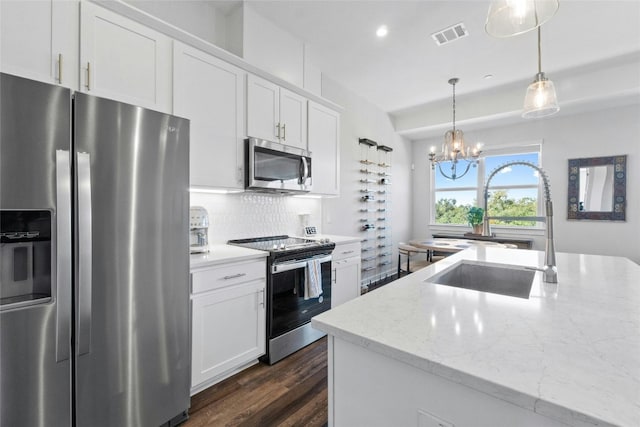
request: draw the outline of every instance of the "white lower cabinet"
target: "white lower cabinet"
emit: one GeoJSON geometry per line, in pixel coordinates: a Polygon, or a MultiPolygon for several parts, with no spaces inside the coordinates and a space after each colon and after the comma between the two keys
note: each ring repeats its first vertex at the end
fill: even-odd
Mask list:
{"type": "Polygon", "coordinates": [[[361,267],[360,248],[360,243],[341,244],[336,245],[333,255],[332,266],[333,272],[332,295],[332,300],[331,307],[333,308],[352,299],[360,296],[361,267]]]}
{"type": "Polygon", "coordinates": [[[192,380],[191,391],[192,395],[224,379],[254,362],[265,353],[266,318],[265,314],[266,294],[266,270],[265,261],[234,263],[192,273],[192,285],[207,283],[211,285],[209,290],[192,294],[192,380]],[[261,277],[257,277],[251,272],[259,272],[261,277]]]}

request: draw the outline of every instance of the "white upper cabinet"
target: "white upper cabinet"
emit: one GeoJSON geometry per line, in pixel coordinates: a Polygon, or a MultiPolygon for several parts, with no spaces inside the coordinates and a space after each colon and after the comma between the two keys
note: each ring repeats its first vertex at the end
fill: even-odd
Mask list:
{"type": "Polygon", "coordinates": [[[248,136],[274,141],[279,141],[279,133],[280,129],[279,116],[279,86],[275,84],[248,73],[247,80],[247,132],[248,136]]]}
{"type": "Polygon", "coordinates": [[[80,45],[80,91],[164,112],[171,113],[171,39],[145,26],[88,2],[81,2],[80,45]]]}
{"type": "Polygon", "coordinates": [[[174,114],[190,120],[190,187],[203,187],[244,189],[244,173],[243,165],[245,77],[246,73],[241,69],[194,48],[174,41],[174,63],[173,94],[174,114]]]}
{"type": "Polygon", "coordinates": [[[307,140],[307,98],[280,87],[280,112],[281,140],[283,144],[294,146],[304,149],[308,149],[307,140]]]}
{"type": "Polygon", "coordinates": [[[16,0],[1,0],[0,5],[0,65],[3,72],[49,83],[58,84],[75,90],[78,85],[78,2],[66,0],[36,0],[32,1],[16,0]]]}
{"type": "Polygon", "coordinates": [[[247,78],[247,132],[248,136],[265,139],[300,148],[307,150],[307,99],[255,75],[249,74],[247,78]]]}
{"type": "Polygon", "coordinates": [[[337,112],[312,101],[309,101],[308,110],[308,147],[312,154],[312,169],[313,193],[328,195],[339,195],[339,189],[340,157],[339,155],[340,141],[340,114],[337,112]]]}

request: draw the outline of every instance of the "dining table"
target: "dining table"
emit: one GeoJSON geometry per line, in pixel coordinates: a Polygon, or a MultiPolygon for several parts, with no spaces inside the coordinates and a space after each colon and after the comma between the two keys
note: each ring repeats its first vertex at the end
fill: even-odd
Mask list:
{"type": "Polygon", "coordinates": [[[510,247],[505,244],[495,242],[464,239],[442,238],[424,238],[420,239],[409,240],[409,244],[416,247],[433,251],[447,253],[455,253],[471,247],[484,246],[499,247],[503,248],[510,247]]]}

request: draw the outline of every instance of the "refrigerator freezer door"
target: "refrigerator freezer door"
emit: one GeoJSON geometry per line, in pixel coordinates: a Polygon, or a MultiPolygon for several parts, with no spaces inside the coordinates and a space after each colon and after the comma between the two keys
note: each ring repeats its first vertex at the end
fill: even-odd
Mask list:
{"type": "MultiPolygon", "coordinates": [[[[186,410],[189,405],[190,373],[189,306],[188,151],[189,122],[185,120],[117,102],[75,93],[75,149],[77,153],[87,153],[90,158],[91,208],[91,246],[83,247],[82,229],[78,230],[77,260],[89,253],[91,257],[91,308],[90,325],[85,324],[82,316],[78,317],[77,332],[90,328],[90,345],[77,352],[76,383],[77,426],[155,426],[163,424],[186,410]]],[[[85,307],[76,306],[76,313],[82,313],[85,307]]]]}
{"type": "MultiPolygon", "coordinates": [[[[4,74],[0,74],[0,213],[10,211],[14,214],[21,211],[36,211],[47,212],[51,227],[50,240],[39,241],[31,246],[30,283],[37,289],[33,295],[48,294],[49,298],[35,299],[27,306],[4,304],[0,314],[0,426],[67,426],[71,424],[71,369],[70,350],[71,282],[70,189],[69,168],[57,170],[57,164],[64,168],[68,165],[71,140],[71,92],[67,89],[4,74]]],[[[20,221],[13,221],[12,227],[18,226],[20,221]]],[[[0,282],[0,289],[6,284],[0,282]]],[[[3,219],[3,227],[8,225],[3,219]]]]}

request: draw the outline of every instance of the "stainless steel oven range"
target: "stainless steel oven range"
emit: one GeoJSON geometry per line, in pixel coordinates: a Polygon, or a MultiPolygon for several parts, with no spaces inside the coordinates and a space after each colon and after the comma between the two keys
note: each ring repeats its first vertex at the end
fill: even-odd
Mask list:
{"type": "Polygon", "coordinates": [[[310,321],[312,317],[331,308],[331,286],[332,280],[331,255],[336,243],[327,241],[318,241],[281,235],[269,237],[233,240],[227,243],[269,252],[267,263],[267,330],[266,355],[260,359],[269,364],[273,364],[296,351],[324,336],[325,334],[312,328],[310,321]],[[314,265],[319,267],[322,292],[318,295],[313,293],[305,295],[305,281],[314,265]]]}

